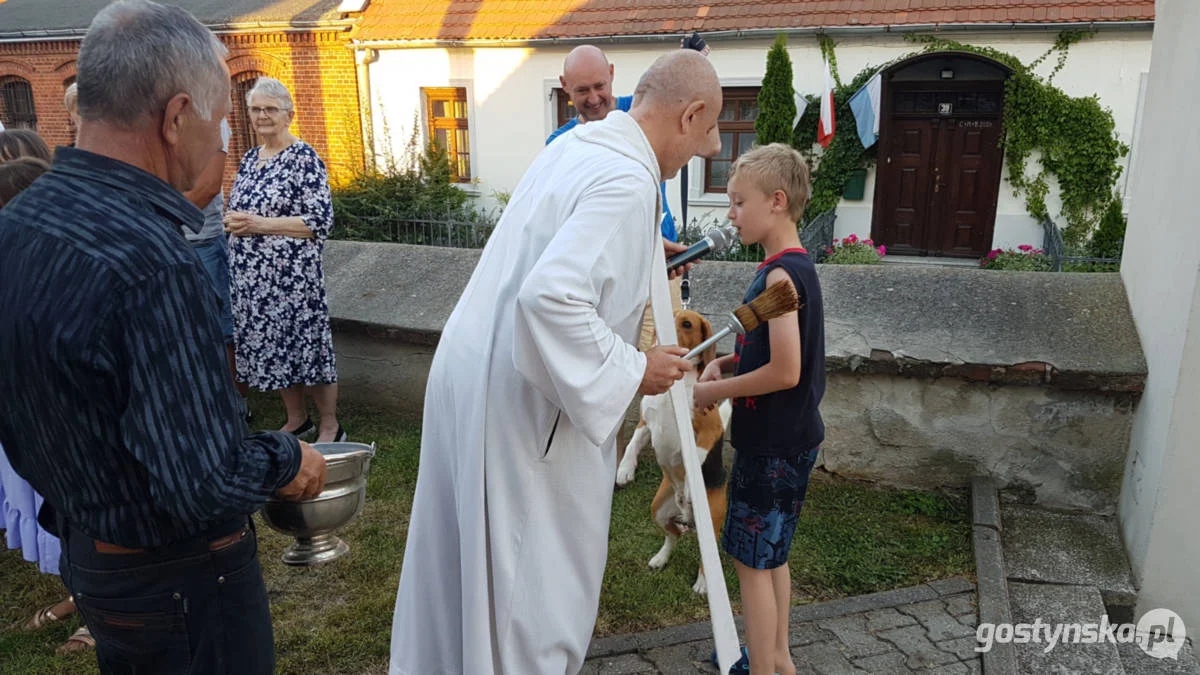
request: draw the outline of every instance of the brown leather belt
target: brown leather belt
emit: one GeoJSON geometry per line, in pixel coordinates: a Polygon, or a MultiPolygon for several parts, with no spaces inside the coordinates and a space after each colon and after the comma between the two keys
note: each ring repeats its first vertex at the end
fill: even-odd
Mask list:
{"type": "MultiPolygon", "coordinates": [[[[232,534],[210,541],[208,547],[209,551],[218,551],[233,545],[240,541],[249,534],[251,528],[247,526],[232,534]]],[[[100,541],[94,539],[94,549],[99,553],[120,555],[143,554],[149,552],[148,549],[140,549],[128,548],[100,541]]]]}

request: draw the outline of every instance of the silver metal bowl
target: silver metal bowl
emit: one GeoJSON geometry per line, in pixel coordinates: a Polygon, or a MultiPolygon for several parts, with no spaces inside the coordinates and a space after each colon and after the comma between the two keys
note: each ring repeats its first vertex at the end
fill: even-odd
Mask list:
{"type": "Polygon", "coordinates": [[[350,522],[361,510],[365,502],[366,478],[375,450],[375,444],[341,442],[337,443],[313,443],[312,447],[326,457],[327,475],[323,491],[314,499],[299,501],[288,501],[269,498],[262,509],[264,520],[272,529],[294,537],[295,541],[283,554],[282,559],[285,564],[298,566],[311,565],[332,561],[348,553],[349,546],[333,533],[350,522]]]}

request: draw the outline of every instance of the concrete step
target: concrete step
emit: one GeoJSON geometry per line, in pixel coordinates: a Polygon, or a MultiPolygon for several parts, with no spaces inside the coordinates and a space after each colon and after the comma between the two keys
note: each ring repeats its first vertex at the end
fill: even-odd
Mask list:
{"type": "MultiPolygon", "coordinates": [[[[1032,624],[1036,621],[1053,626],[1057,624],[1099,624],[1106,612],[1099,590],[1091,586],[1022,583],[1010,582],[1008,586],[1014,625],[1032,624]]],[[[1019,673],[1088,673],[1104,675],[1126,675],[1117,645],[1108,642],[1078,643],[1071,641],[1059,642],[1047,651],[1048,645],[1046,633],[1040,633],[1037,640],[1015,644],[1019,673]]]]}
{"type": "Polygon", "coordinates": [[[887,254],[881,262],[885,264],[908,265],[939,266],[976,268],[980,267],[979,259],[973,258],[954,258],[930,256],[904,256],[887,254]]]}
{"type": "Polygon", "coordinates": [[[1009,581],[1075,585],[1090,587],[1098,590],[1110,620],[1117,623],[1134,622],[1133,611],[1136,600],[1136,593],[1129,563],[1115,518],[1088,514],[1070,514],[1005,503],[1001,508],[1003,554],[1009,581]]]}

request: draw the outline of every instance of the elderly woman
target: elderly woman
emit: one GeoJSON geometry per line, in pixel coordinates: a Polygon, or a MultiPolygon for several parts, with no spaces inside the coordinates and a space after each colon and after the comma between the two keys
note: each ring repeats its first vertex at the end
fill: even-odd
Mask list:
{"type": "Polygon", "coordinates": [[[72,141],[69,147],[74,147],[79,125],[78,102],[77,84],[74,82],[65,89],[63,104],[65,109],[68,113],[69,123],[69,129],[72,141]]]}
{"type": "Polygon", "coordinates": [[[322,271],[323,242],[333,227],[332,204],[325,166],[312,147],[288,132],[295,113],[291,95],[281,81],[260,77],[247,96],[249,118],[263,145],[250,149],[242,158],[224,217],[225,229],[233,236],[230,251],[231,288],[238,378],[261,391],[279,390],[288,415],[281,429],[299,436],[309,436],[315,428],[305,408],[306,387],[320,413],[318,441],[345,440],[346,435],[336,420],[337,376],[322,271]]]}

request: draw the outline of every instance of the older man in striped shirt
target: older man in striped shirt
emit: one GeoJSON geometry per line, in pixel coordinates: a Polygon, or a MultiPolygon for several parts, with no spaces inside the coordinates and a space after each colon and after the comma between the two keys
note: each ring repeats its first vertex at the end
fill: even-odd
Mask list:
{"type": "Polygon", "coordinates": [[[326,463],[319,453],[286,433],[247,434],[226,360],[215,297],[202,265],[182,231],[200,229],[203,214],[183,196],[222,145],[218,125],[231,106],[223,46],[188,13],[144,0],[124,0],[99,12],[82,44],[78,60],[80,124],[77,149],[60,147],[51,171],[0,212],[0,394],[6,413],[0,417],[0,440],[14,467],[52,505],[63,549],[62,576],[94,636],[101,672],[268,674],[273,672],[273,631],[249,516],[271,495],[308,499],[322,490],[326,463]]]}

